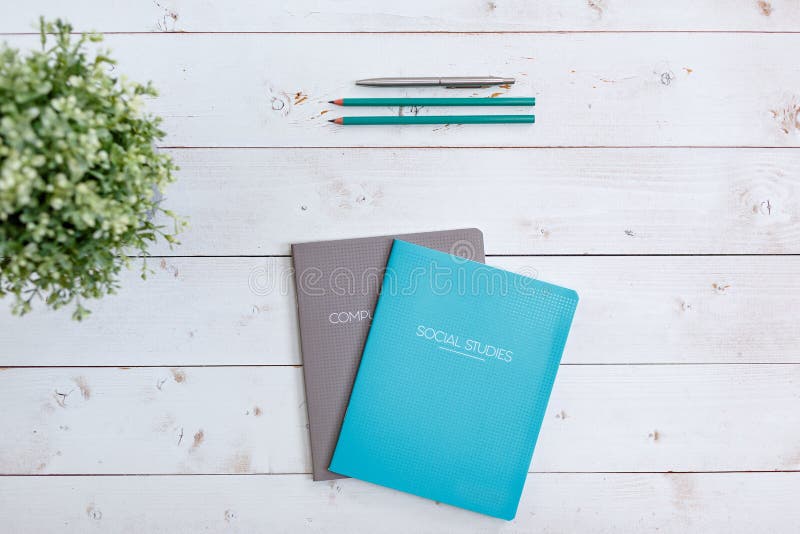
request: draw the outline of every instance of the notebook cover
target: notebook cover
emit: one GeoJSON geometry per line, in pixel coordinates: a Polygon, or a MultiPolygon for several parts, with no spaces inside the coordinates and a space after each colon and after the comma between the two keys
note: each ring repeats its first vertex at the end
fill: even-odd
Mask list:
{"type": "Polygon", "coordinates": [[[514,518],[578,299],[574,291],[397,240],[394,243],[378,303],[330,469],[335,472],[507,520],[514,518]]]}
{"type": "MultiPolygon", "coordinates": [[[[304,373],[314,480],[327,480],[343,477],[328,470],[361,356],[394,236],[352,239],[296,244],[292,246],[304,373]]],[[[484,262],[483,234],[476,229],[452,230],[402,235],[404,240],[484,262]]]]}

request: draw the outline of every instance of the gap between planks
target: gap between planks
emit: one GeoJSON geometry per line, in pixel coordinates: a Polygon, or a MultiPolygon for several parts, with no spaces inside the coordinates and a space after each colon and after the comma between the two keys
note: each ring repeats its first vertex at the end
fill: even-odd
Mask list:
{"type": "MultiPolygon", "coordinates": [[[[788,30],[687,30],[674,29],[626,30],[621,30],[438,30],[356,31],[188,31],[184,30],[162,31],[158,30],[148,31],[103,31],[95,32],[73,31],[70,35],[80,35],[84,33],[97,33],[105,35],[508,35],[595,34],[744,34],[784,34],[789,35],[800,34],[800,31],[788,30]]],[[[0,36],[39,36],[40,32],[0,32],[0,36]]]]}
{"type": "Polygon", "coordinates": [[[480,145],[476,146],[464,145],[409,145],[393,146],[389,145],[375,146],[320,146],[316,145],[302,146],[297,145],[275,146],[212,145],[158,145],[157,149],[168,150],[289,150],[305,149],[322,150],[414,150],[427,149],[440,150],[444,149],[467,150],[479,150],[483,149],[500,150],[523,150],[556,149],[561,150],[584,149],[606,149],[610,150],[629,149],[633,150],[642,149],[665,149],[669,150],[680,149],[716,150],[725,149],[781,149],[798,150],[800,146],[746,145],[509,145],[480,145]]]}
{"type": "MultiPolygon", "coordinates": [[[[486,258],[502,258],[506,257],[523,258],[558,257],[574,257],[581,258],[604,257],[728,257],[750,257],[769,256],[785,257],[800,256],[800,253],[632,253],[628,254],[618,253],[611,253],[535,254],[494,253],[485,255],[486,258]]],[[[249,255],[150,255],[146,256],[140,255],[128,255],[127,258],[134,259],[189,258],[207,259],[224,258],[292,258],[291,254],[279,254],[249,255]]]]}
{"type": "MultiPolygon", "coordinates": [[[[0,473],[0,477],[17,478],[75,477],[195,477],[199,476],[206,477],[263,477],[286,476],[311,476],[312,472],[282,472],[264,473],[254,472],[252,473],[63,473],[41,474],[14,474],[0,473]]],[[[528,475],[547,475],[570,474],[580,475],[584,474],[613,475],[686,475],[697,474],[718,475],[743,474],[800,473],[800,470],[760,470],[680,471],[669,470],[665,471],[529,471],[528,475]]],[[[331,481],[313,481],[318,483],[331,481]]]]}
{"type": "MultiPolygon", "coordinates": [[[[14,365],[0,366],[0,370],[35,369],[43,370],[48,369],[116,369],[121,370],[159,368],[182,369],[207,368],[302,368],[304,364],[164,364],[142,365],[14,365]]],[[[583,362],[567,363],[560,363],[559,367],[618,367],[671,366],[792,366],[800,366],[800,361],[796,362],[737,362],[612,362],[590,363],[583,362]]]]}

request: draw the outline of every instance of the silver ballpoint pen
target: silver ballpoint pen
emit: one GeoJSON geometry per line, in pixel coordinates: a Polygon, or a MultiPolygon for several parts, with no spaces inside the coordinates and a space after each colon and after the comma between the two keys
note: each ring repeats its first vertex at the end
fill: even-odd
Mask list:
{"type": "Polygon", "coordinates": [[[384,78],[376,78],[357,80],[355,84],[364,86],[393,87],[426,86],[443,86],[455,88],[470,88],[509,84],[515,83],[515,79],[511,78],[488,76],[472,76],[470,77],[406,77],[384,78]]]}

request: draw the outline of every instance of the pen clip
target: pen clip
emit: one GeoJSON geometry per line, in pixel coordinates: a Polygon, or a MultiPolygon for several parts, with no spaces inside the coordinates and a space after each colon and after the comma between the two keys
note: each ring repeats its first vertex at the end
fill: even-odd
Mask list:
{"type": "Polygon", "coordinates": [[[490,87],[490,85],[448,85],[444,87],[447,89],[458,89],[483,88],[490,87]]]}

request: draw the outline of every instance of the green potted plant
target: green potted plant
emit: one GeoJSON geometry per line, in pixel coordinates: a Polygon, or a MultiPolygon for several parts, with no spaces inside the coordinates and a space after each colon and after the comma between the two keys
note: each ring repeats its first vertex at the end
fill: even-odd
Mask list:
{"type": "MultiPolygon", "coordinates": [[[[41,49],[25,54],[4,44],[0,49],[0,297],[11,296],[13,313],[21,315],[30,311],[37,300],[52,308],[74,305],[73,319],[80,320],[88,313],[83,301],[112,293],[117,289],[119,271],[130,264],[130,256],[147,256],[149,247],[161,237],[172,245],[184,222],[173,213],[160,207],[161,190],[173,180],[176,167],[169,156],[157,150],[155,143],[166,135],[159,127],[160,119],[142,111],[142,99],[157,95],[150,83],[144,85],[123,80],[112,71],[113,60],[104,52],[88,53],[86,43],[100,41],[103,37],[93,34],[71,35],[72,26],[59,20],[51,23],[40,20],[41,49]],[[155,213],[167,226],[154,222],[155,213]]],[[[143,262],[142,277],[148,272],[143,262]]]]}

